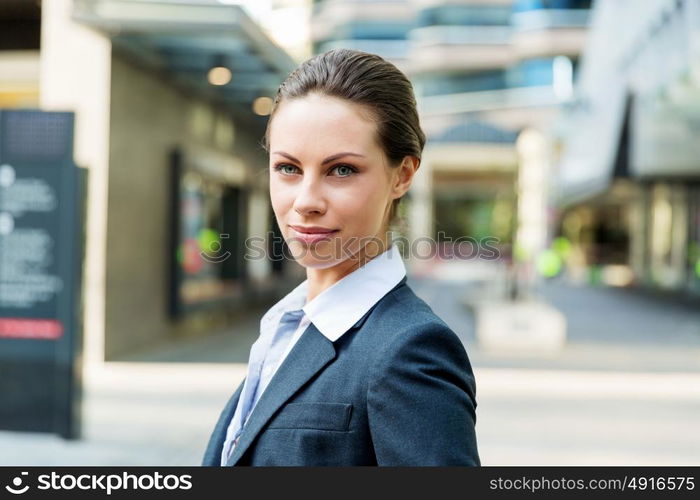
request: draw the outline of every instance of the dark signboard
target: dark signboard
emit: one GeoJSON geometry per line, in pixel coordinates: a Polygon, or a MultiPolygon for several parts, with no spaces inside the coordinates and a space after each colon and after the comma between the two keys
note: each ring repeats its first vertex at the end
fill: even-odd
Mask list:
{"type": "Polygon", "coordinates": [[[81,327],[79,322],[81,273],[83,250],[83,223],[84,175],[72,160],[73,114],[27,110],[0,111],[0,400],[0,429],[56,433],[70,439],[79,436],[81,327]]]}

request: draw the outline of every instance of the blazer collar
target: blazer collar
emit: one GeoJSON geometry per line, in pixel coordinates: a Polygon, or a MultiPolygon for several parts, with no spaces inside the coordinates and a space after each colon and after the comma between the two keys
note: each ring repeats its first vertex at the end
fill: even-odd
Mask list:
{"type": "MultiPolygon", "coordinates": [[[[356,329],[361,327],[379,301],[378,301],[372,306],[352,325],[351,329],[356,329]]],[[[402,279],[392,288],[384,295],[387,295],[400,287],[405,284],[407,280],[407,276],[405,274],[402,279]]]]}
{"type": "Polygon", "coordinates": [[[322,334],[333,343],[351,328],[359,326],[368,313],[387,293],[406,281],[406,269],[400,250],[394,243],[386,251],[372,259],[322,292],[307,304],[308,280],[302,282],[266,312],[261,321],[261,326],[274,329],[284,312],[302,309],[304,313],[322,334]]]}
{"type": "MultiPolygon", "coordinates": [[[[305,384],[321,370],[335,359],[336,351],[333,342],[323,335],[314,324],[310,323],[281,365],[265,390],[254,408],[226,465],[231,466],[237,463],[270,419],[279,409],[290,398],[305,384]]],[[[374,306],[351,326],[351,330],[360,328],[370,314],[374,306]]],[[[406,283],[408,277],[404,276],[390,291],[394,291],[406,283]]],[[[220,457],[225,431],[224,427],[218,448],[218,452],[220,457]]],[[[227,422],[234,413],[230,410],[227,422]]]]}
{"type": "Polygon", "coordinates": [[[323,335],[333,342],[339,339],[345,332],[358,323],[377,302],[406,277],[406,270],[401,253],[396,245],[392,244],[386,251],[372,259],[325,290],[311,301],[303,306],[304,312],[323,335]]]}

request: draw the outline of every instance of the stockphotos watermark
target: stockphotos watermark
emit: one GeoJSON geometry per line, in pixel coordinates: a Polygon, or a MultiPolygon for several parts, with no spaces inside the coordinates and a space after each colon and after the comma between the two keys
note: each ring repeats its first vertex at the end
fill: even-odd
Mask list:
{"type": "Polygon", "coordinates": [[[118,474],[61,474],[54,472],[37,476],[34,489],[28,483],[29,472],[21,472],[19,476],[14,477],[10,484],[5,486],[5,490],[14,495],[21,495],[33,489],[56,491],[63,490],[67,491],[76,490],[104,492],[109,496],[114,491],[124,490],[135,491],[160,490],[192,490],[192,476],[187,474],[181,475],[170,474],[164,475],[158,472],[146,474],[132,474],[125,472],[118,474]]]}
{"type": "MultiPolygon", "coordinates": [[[[287,240],[272,232],[268,232],[266,236],[247,238],[244,243],[246,251],[244,260],[270,260],[275,261],[304,259],[307,255],[317,261],[335,261],[360,258],[359,249],[364,248],[368,253],[382,249],[384,244],[382,239],[374,236],[361,238],[353,237],[345,239],[330,238],[331,245],[308,244],[299,238],[291,238],[287,240]]],[[[397,246],[404,258],[419,260],[431,260],[437,257],[465,260],[498,260],[501,256],[499,247],[500,239],[493,236],[478,238],[467,236],[452,238],[439,231],[437,240],[429,237],[422,237],[411,240],[403,236],[392,237],[392,233],[388,233],[386,240],[397,246]]],[[[229,250],[224,250],[221,241],[213,241],[200,254],[203,260],[216,264],[223,262],[233,255],[229,250]]],[[[230,234],[219,234],[220,240],[230,239],[230,234]]]]}

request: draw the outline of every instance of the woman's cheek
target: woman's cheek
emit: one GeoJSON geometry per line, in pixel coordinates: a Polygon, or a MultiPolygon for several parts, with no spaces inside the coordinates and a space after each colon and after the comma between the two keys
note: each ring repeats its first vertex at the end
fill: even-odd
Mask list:
{"type": "Polygon", "coordinates": [[[271,197],[271,203],[276,214],[280,217],[282,217],[288,213],[294,202],[294,194],[290,190],[276,187],[272,190],[271,197]]]}

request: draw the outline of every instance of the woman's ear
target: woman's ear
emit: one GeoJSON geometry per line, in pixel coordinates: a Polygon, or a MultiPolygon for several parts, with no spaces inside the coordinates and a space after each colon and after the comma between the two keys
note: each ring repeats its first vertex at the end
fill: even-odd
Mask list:
{"type": "Polygon", "coordinates": [[[394,199],[402,197],[409,189],[414,176],[420,165],[420,159],[413,156],[406,156],[402,162],[401,166],[397,169],[398,173],[395,177],[393,186],[392,187],[392,198],[394,199]]]}

